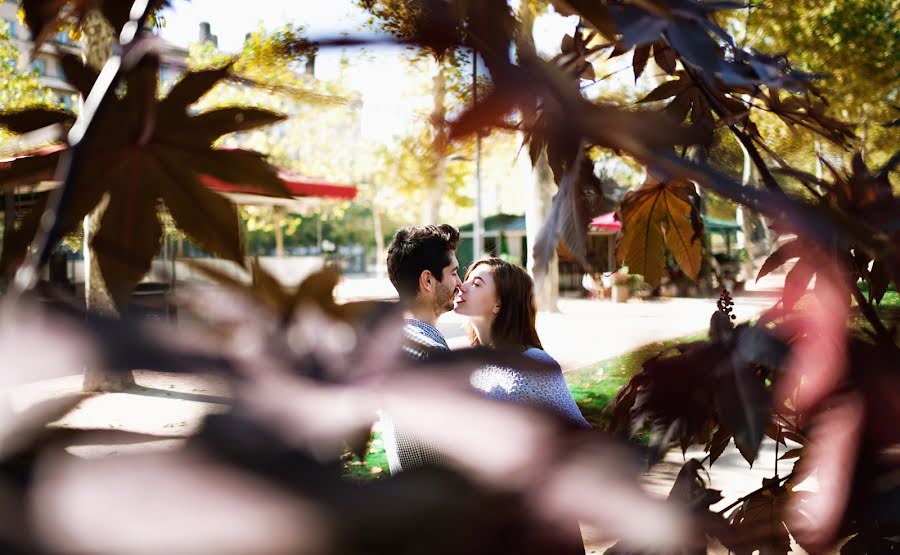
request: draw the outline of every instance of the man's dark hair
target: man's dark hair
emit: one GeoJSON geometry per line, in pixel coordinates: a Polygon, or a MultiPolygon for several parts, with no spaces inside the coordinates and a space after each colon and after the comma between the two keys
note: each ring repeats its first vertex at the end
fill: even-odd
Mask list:
{"type": "Polygon", "coordinates": [[[424,270],[429,270],[438,280],[442,279],[443,269],[450,264],[450,251],[455,251],[459,241],[459,233],[457,229],[447,224],[401,228],[395,235],[388,248],[387,267],[390,280],[398,292],[401,301],[408,301],[414,299],[418,293],[419,277],[424,270]]]}

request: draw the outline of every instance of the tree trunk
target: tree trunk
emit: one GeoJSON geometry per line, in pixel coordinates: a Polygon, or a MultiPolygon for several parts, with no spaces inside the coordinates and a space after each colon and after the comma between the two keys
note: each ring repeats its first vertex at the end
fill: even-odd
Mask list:
{"type": "Polygon", "coordinates": [[[276,257],[280,258],[284,258],[283,224],[285,207],[277,206],[273,206],[273,223],[276,245],[275,249],[276,251],[276,257]]]}
{"type": "MultiPolygon", "coordinates": [[[[105,199],[84,220],[84,239],[85,303],[89,311],[112,316],[118,315],[113,301],[103,281],[97,258],[90,245],[92,239],[98,230],[107,203],[105,199]]],[[[88,66],[99,72],[112,54],[114,30],[98,11],[92,9],[85,18],[83,28],[85,61],[88,66]]],[[[135,383],[131,373],[109,373],[100,368],[86,367],[84,372],[83,387],[84,391],[121,391],[135,383]]]]}
{"type": "MultiPolygon", "coordinates": [[[[545,149],[533,166],[532,178],[529,182],[526,210],[526,233],[528,249],[528,268],[530,273],[534,276],[534,262],[533,249],[540,229],[550,214],[553,196],[557,188],[554,180],[545,149]]],[[[554,254],[549,263],[547,276],[541,289],[535,292],[537,306],[540,311],[558,311],[559,275],[558,257],[554,254]]],[[[522,53],[536,54],[532,33],[538,11],[533,1],[523,0],[519,5],[518,16],[520,24],[517,40],[517,49],[522,53]]]]}
{"type": "Polygon", "coordinates": [[[447,192],[446,175],[447,164],[446,157],[447,148],[446,113],[446,77],[442,59],[438,59],[436,72],[433,84],[433,111],[431,117],[432,126],[434,131],[434,138],[432,146],[432,163],[425,208],[425,224],[441,224],[440,213],[442,201],[447,192]]]}
{"type": "Polygon", "coordinates": [[[376,248],[376,276],[380,278],[386,275],[386,251],[384,241],[384,237],[379,207],[378,202],[377,187],[374,182],[374,180],[370,180],[372,190],[371,205],[376,248]]]}
{"type": "MultiPolygon", "coordinates": [[[[742,228],[742,232],[744,236],[744,246],[750,259],[743,263],[744,269],[748,279],[755,279],[756,266],[754,260],[762,256],[767,256],[771,249],[771,237],[767,224],[759,214],[742,206],[737,207],[737,216],[742,228]],[[762,237],[754,241],[754,229],[762,229],[762,237]]],[[[749,154],[739,141],[744,157],[744,163],[742,179],[743,187],[758,187],[760,179],[758,169],[751,159],[749,154]]]]}
{"type": "MultiPolygon", "coordinates": [[[[534,167],[532,178],[529,182],[528,201],[526,207],[526,228],[527,244],[532,251],[529,255],[528,269],[531,274],[535,274],[535,258],[532,253],[539,232],[541,227],[549,215],[555,188],[552,172],[547,157],[545,148],[534,167]]],[[[557,255],[555,251],[549,263],[547,275],[541,288],[535,291],[536,302],[538,310],[558,312],[559,276],[559,267],[557,255]]]]}

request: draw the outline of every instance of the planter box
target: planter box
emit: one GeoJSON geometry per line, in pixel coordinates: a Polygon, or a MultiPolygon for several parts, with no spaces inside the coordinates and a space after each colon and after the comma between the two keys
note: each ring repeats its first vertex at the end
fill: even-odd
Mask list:
{"type": "Polygon", "coordinates": [[[626,302],[630,297],[630,285],[626,284],[622,285],[613,285],[612,290],[612,302],[626,302]]]}

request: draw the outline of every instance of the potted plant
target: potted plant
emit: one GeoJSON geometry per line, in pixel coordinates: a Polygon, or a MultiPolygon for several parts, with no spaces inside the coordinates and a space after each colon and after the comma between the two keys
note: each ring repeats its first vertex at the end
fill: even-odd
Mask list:
{"type": "Polygon", "coordinates": [[[625,302],[630,298],[632,285],[633,281],[632,276],[625,271],[620,270],[613,274],[612,293],[612,302],[625,302]]]}

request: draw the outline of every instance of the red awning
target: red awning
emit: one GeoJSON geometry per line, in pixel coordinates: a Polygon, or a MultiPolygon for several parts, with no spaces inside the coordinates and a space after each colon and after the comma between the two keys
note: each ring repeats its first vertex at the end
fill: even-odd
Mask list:
{"type": "Polygon", "coordinates": [[[592,219],[589,225],[589,230],[612,231],[619,231],[621,228],[621,222],[615,219],[615,212],[611,212],[609,213],[600,215],[592,219]]]}
{"type": "MultiPolygon", "coordinates": [[[[355,198],[358,190],[354,185],[336,184],[325,181],[305,177],[284,169],[277,171],[289,193],[294,197],[308,197],[349,200],[355,198]]],[[[250,185],[234,184],[223,181],[208,175],[203,175],[199,178],[208,187],[223,193],[261,197],[269,197],[250,185]]],[[[65,145],[52,145],[20,154],[9,159],[0,159],[0,167],[5,162],[25,157],[46,155],[65,150],[65,145]]],[[[49,171],[44,174],[36,174],[31,177],[37,180],[49,180],[53,177],[49,171]]]]}
{"type": "MultiPolygon", "coordinates": [[[[286,170],[279,170],[278,175],[291,195],[295,197],[313,197],[350,200],[356,196],[357,190],[356,186],[335,184],[326,181],[307,178],[286,170]]],[[[258,188],[248,185],[228,183],[208,175],[203,175],[199,178],[209,188],[225,193],[233,193],[263,196],[269,196],[260,192],[258,188]]]]}

